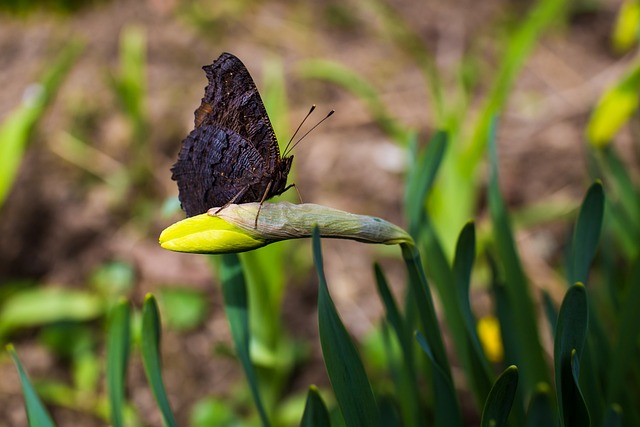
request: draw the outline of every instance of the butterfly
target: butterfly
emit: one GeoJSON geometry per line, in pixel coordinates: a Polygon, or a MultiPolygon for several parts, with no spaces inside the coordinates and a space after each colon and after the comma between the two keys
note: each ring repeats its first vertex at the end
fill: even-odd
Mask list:
{"type": "Polygon", "coordinates": [[[277,139],[256,86],[244,64],[231,53],[224,53],[211,64],[203,67],[208,81],[200,106],[195,112],[195,127],[182,142],[177,161],[171,169],[173,180],[177,181],[181,206],[188,217],[204,213],[213,207],[223,208],[233,203],[263,202],[268,199],[283,193],[294,184],[287,186],[287,179],[294,156],[281,156],[277,139]]]}

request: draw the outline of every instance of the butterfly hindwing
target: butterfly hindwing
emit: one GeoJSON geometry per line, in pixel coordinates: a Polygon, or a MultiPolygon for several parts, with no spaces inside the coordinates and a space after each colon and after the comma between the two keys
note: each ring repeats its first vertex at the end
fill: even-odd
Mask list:
{"type": "Polygon", "coordinates": [[[213,125],[204,125],[193,130],[183,142],[177,162],[172,169],[172,177],[178,184],[180,202],[187,215],[191,216],[206,212],[210,208],[223,206],[243,191],[243,194],[234,201],[238,203],[260,200],[265,190],[258,185],[264,173],[264,162],[257,150],[245,139],[236,133],[213,125]],[[229,157],[235,162],[229,162],[229,157]]]}

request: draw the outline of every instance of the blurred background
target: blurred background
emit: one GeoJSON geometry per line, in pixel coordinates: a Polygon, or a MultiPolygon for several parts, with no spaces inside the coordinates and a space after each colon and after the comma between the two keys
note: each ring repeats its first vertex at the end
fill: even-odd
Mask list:
{"type": "MultiPolygon", "coordinates": [[[[592,178],[586,130],[591,113],[605,89],[622,78],[633,62],[629,43],[617,34],[621,1],[472,1],[350,0],[296,1],[117,0],[4,0],[0,6],[0,159],[4,170],[0,179],[0,342],[12,342],[59,425],[105,425],[102,381],[105,321],[109,308],[124,295],[138,308],[149,291],[158,297],[163,323],[163,366],[168,394],[180,425],[229,425],[256,422],[242,373],[234,357],[215,270],[205,256],[166,252],[156,242],[162,229],[183,217],[170,171],[184,137],[189,133],[207,81],[202,68],[227,50],[243,60],[259,88],[281,144],[285,144],[312,103],[319,107],[311,124],[333,108],[337,113],[296,147],[292,175],[303,201],[384,218],[405,228],[405,173],[436,130],[448,130],[452,139],[435,187],[427,203],[446,256],[451,259],[457,234],[468,219],[476,219],[480,239],[487,228],[485,137],[494,114],[499,114],[497,129],[501,189],[510,210],[514,212],[516,239],[534,293],[543,288],[559,302],[565,289],[557,267],[570,226],[566,219],[575,210],[592,178]],[[212,424],[211,407],[222,417],[212,424]]],[[[297,415],[308,384],[328,385],[318,344],[316,310],[317,279],[312,265],[309,241],[279,243],[242,259],[255,267],[252,280],[267,290],[250,295],[271,320],[256,357],[278,355],[282,366],[261,362],[276,372],[269,402],[279,402],[281,425],[288,425],[287,410],[297,415]]],[[[373,289],[373,260],[383,265],[395,290],[400,293],[405,277],[398,250],[344,241],[324,241],[325,272],[340,314],[375,372],[377,347],[374,330],[383,309],[373,289]]],[[[7,354],[0,355],[0,426],[25,425],[26,419],[18,376],[7,354]]],[[[133,425],[160,425],[160,418],[135,353],[127,378],[133,425]]],[[[623,128],[614,141],[625,162],[638,164],[631,129],[623,128]]],[[[491,313],[480,270],[472,303],[479,316],[491,313]]],[[[469,402],[466,412],[470,426],[478,421],[477,411],[469,402]]],[[[295,191],[282,198],[296,202],[295,191]]]]}

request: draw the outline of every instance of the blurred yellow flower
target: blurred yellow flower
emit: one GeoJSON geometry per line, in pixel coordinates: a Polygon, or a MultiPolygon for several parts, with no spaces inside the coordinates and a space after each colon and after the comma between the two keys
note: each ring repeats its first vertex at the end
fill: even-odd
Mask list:
{"type": "Polygon", "coordinates": [[[502,361],[504,354],[502,343],[500,327],[499,323],[496,317],[492,316],[486,316],[481,318],[480,318],[476,326],[479,338],[488,360],[494,363],[502,361]]]}
{"type": "Polygon", "coordinates": [[[614,86],[605,91],[595,108],[590,118],[586,131],[587,136],[592,145],[598,148],[606,147],[623,125],[629,121],[633,114],[637,111],[639,101],[638,96],[638,92],[640,88],[640,62],[636,62],[626,76],[614,86]]]}
{"type": "Polygon", "coordinates": [[[612,45],[616,52],[621,53],[627,52],[637,43],[640,26],[640,2],[637,0],[626,0],[620,7],[612,35],[612,45]]]}

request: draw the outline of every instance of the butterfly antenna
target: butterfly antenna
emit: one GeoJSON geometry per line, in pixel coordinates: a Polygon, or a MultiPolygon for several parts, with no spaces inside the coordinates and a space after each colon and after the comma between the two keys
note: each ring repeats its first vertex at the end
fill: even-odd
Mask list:
{"type": "MultiPolygon", "coordinates": [[[[284,154],[283,152],[283,157],[285,157],[287,153],[291,152],[305,137],[332,115],[335,113],[335,110],[331,110],[326,116],[310,129],[304,134],[293,144],[289,150],[285,150],[284,154]]],[[[288,143],[287,148],[289,145],[288,143]]]]}
{"type": "Polygon", "coordinates": [[[288,152],[289,147],[293,140],[300,130],[302,126],[315,109],[317,105],[313,104],[307,114],[301,122],[294,133],[291,137],[287,145],[283,151],[283,155],[288,152]]]}

